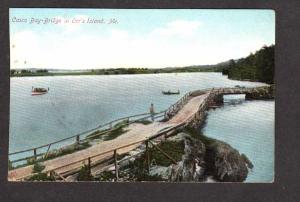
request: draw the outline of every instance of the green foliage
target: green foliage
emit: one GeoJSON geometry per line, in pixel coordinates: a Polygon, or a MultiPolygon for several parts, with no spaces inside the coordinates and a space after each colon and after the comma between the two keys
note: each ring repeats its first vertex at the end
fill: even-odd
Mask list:
{"type": "Polygon", "coordinates": [[[128,131],[123,129],[125,128],[124,127],[128,125],[128,120],[124,120],[124,121],[118,123],[114,126],[112,130],[107,133],[103,138],[104,141],[106,141],[114,139],[123,134],[128,131]]]}
{"type": "Polygon", "coordinates": [[[152,121],[148,120],[137,120],[139,121],[135,121],[135,123],[140,123],[144,125],[147,125],[152,123],[152,121]]]}
{"type": "Polygon", "coordinates": [[[45,173],[38,173],[34,175],[27,180],[28,181],[55,181],[55,178],[53,176],[49,176],[45,173]]]}
{"type": "Polygon", "coordinates": [[[201,131],[201,130],[198,129],[198,130],[191,128],[186,128],[184,131],[184,132],[189,134],[192,137],[199,140],[205,144],[205,146],[209,146],[213,144],[215,141],[216,143],[216,139],[210,138],[204,135],[201,131]]]}
{"type": "Polygon", "coordinates": [[[106,141],[114,139],[123,134],[128,130],[124,130],[123,127],[120,127],[111,131],[105,136],[104,137],[103,139],[106,141]]]}
{"type": "Polygon", "coordinates": [[[35,163],[33,169],[33,173],[39,173],[45,169],[45,166],[39,163],[35,163]]]}
{"type": "Polygon", "coordinates": [[[27,159],[27,165],[31,165],[35,163],[36,163],[36,158],[35,157],[31,157],[27,159]]]}
{"type": "Polygon", "coordinates": [[[10,170],[14,169],[13,163],[9,160],[8,163],[8,170],[10,170]]]}
{"type": "MultiPolygon", "coordinates": [[[[121,167],[120,169],[119,176],[123,177],[125,172],[127,180],[134,181],[165,181],[159,175],[155,175],[153,176],[148,174],[147,165],[147,156],[145,151],[140,157],[129,163],[129,165],[121,167]]],[[[184,155],[184,141],[174,142],[176,141],[164,141],[157,145],[157,146],[165,152],[175,160],[179,162],[182,158],[183,153],[184,155]]],[[[159,151],[157,148],[153,147],[149,147],[149,149],[150,161],[159,166],[166,166],[166,167],[174,163],[172,161],[159,151]]]]}
{"type": "Polygon", "coordinates": [[[100,173],[99,178],[100,181],[112,181],[112,179],[115,179],[115,174],[111,171],[102,171],[104,172],[100,173]]]}
{"type": "Polygon", "coordinates": [[[228,79],[229,78],[240,80],[247,80],[264,82],[269,84],[274,83],[274,53],[275,45],[268,46],[270,47],[265,46],[254,54],[250,54],[248,57],[240,59],[236,61],[232,60],[229,61],[228,65],[223,67],[222,72],[223,74],[228,75],[228,79]]]}
{"type": "Polygon", "coordinates": [[[104,135],[100,133],[105,131],[96,130],[98,131],[93,132],[85,137],[90,140],[97,139],[102,135],[104,135]]]}
{"type": "Polygon", "coordinates": [[[80,170],[78,174],[77,179],[79,181],[94,181],[94,177],[92,176],[88,165],[84,165],[80,170]]]}
{"type": "Polygon", "coordinates": [[[33,170],[32,172],[36,174],[32,176],[28,179],[26,180],[31,181],[55,181],[54,177],[48,176],[47,173],[42,173],[42,172],[45,168],[45,166],[41,164],[36,162],[34,165],[33,170]]]}
{"type": "Polygon", "coordinates": [[[42,70],[38,70],[35,72],[40,73],[48,73],[48,70],[44,69],[40,69],[42,70]]]}
{"type": "MultiPolygon", "coordinates": [[[[157,146],[175,160],[179,162],[182,158],[183,153],[184,155],[184,141],[177,141],[179,142],[173,141],[166,141],[162,142],[158,145],[157,146]]],[[[166,157],[164,154],[154,147],[153,147],[149,150],[151,158],[155,159],[156,164],[162,166],[168,166],[172,164],[173,162],[173,161],[166,157]]]]}
{"type": "Polygon", "coordinates": [[[10,74],[11,76],[15,74],[16,72],[16,70],[12,69],[11,71],[10,69],[10,74]]]}
{"type": "MultiPolygon", "coordinates": [[[[147,160],[146,152],[142,154],[140,158],[136,159],[134,162],[129,164],[129,168],[132,172],[132,178],[134,178],[138,181],[163,181],[163,179],[159,176],[151,176],[148,174],[147,167],[147,160]]],[[[164,141],[157,145],[157,146],[165,152],[175,160],[179,162],[182,158],[183,153],[184,155],[184,142],[182,141],[177,142],[173,141],[164,141]]],[[[150,161],[156,163],[156,165],[163,166],[167,167],[168,166],[174,163],[173,162],[163,154],[157,149],[154,147],[149,147],[150,161]]]]}
{"type": "Polygon", "coordinates": [[[54,150],[48,153],[49,154],[42,159],[44,160],[48,160],[61,156],[68,154],[74,153],[74,152],[82,150],[87,148],[91,146],[90,145],[89,142],[82,142],[84,143],[77,144],[73,144],[62,148],[58,150],[54,150]]]}

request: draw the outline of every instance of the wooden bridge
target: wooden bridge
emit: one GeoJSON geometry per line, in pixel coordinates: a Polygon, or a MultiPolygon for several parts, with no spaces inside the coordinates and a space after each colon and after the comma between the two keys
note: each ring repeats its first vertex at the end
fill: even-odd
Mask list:
{"type": "MultiPolygon", "coordinates": [[[[187,93],[167,110],[158,113],[153,117],[158,120],[146,125],[138,122],[151,118],[151,115],[147,113],[121,118],[76,135],[54,142],[34,148],[12,153],[9,154],[11,164],[32,159],[36,162],[40,162],[46,167],[42,172],[52,175],[61,180],[68,181],[67,177],[79,171],[82,166],[86,164],[91,168],[92,175],[105,170],[105,162],[112,159],[115,167],[116,179],[118,181],[118,165],[123,161],[133,157],[132,155],[127,159],[117,160],[118,156],[129,152],[144,144],[147,152],[150,144],[157,147],[153,141],[158,140],[165,139],[178,130],[188,126],[196,128],[203,122],[206,111],[209,107],[221,103],[223,95],[228,94],[246,94],[246,99],[270,99],[274,98],[274,88],[271,86],[262,86],[264,87],[246,88],[224,88],[200,90],[187,93]],[[99,136],[107,134],[112,131],[117,129],[121,124],[126,125],[126,132],[114,139],[100,142],[89,147],[78,151],[51,159],[47,158],[53,149],[57,149],[62,142],[68,142],[73,141],[73,145],[79,145],[91,141],[92,136],[99,136]],[[23,154],[29,152],[34,154],[32,156],[15,159],[12,156],[23,154]]],[[[10,170],[8,176],[8,181],[20,181],[25,180],[34,175],[32,165],[22,167],[10,170]]],[[[160,151],[165,155],[172,160],[170,156],[163,151],[160,151]]],[[[150,166],[148,161],[148,167],[150,166]]]]}

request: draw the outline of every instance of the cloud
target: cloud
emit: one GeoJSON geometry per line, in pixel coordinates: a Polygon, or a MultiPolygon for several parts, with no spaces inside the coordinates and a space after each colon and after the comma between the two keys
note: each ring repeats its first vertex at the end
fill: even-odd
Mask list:
{"type": "Polygon", "coordinates": [[[16,68],[21,67],[26,63],[28,63],[28,61],[36,60],[38,58],[37,57],[36,53],[40,52],[40,46],[39,48],[40,43],[38,41],[38,36],[35,32],[27,30],[26,31],[22,31],[15,34],[11,36],[10,41],[10,52],[11,68],[16,68]]]}
{"type": "Polygon", "coordinates": [[[189,21],[181,20],[177,20],[175,21],[169,22],[166,26],[157,28],[153,30],[152,34],[154,35],[165,36],[179,36],[188,37],[193,36],[201,25],[202,24],[198,21],[189,21]]]}
{"type": "MultiPolygon", "coordinates": [[[[154,68],[170,66],[182,66],[202,64],[211,64],[224,61],[233,58],[243,57],[250,53],[250,51],[255,51],[264,45],[263,40],[259,38],[254,38],[242,40],[233,39],[220,41],[216,40],[208,40],[198,33],[201,23],[198,21],[189,21],[177,20],[168,23],[164,26],[159,27],[141,35],[133,35],[131,30],[118,29],[114,28],[107,33],[99,32],[91,32],[87,29],[83,29],[83,25],[71,27],[63,26],[64,32],[47,32],[39,33],[32,31],[26,31],[18,32],[11,36],[11,68],[37,67],[38,68],[67,68],[76,69],[99,68],[138,67],[143,67],[154,68]],[[20,61],[27,61],[26,66],[20,61]]],[[[88,16],[80,16],[83,19],[88,16]]]]}

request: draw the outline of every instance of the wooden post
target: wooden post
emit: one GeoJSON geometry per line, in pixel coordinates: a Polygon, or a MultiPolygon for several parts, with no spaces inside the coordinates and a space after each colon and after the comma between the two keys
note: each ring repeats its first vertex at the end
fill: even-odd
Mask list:
{"type": "Polygon", "coordinates": [[[49,174],[51,179],[55,177],[53,171],[52,172],[51,170],[49,174]]]}
{"type": "Polygon", "coordinates": [[[33,151],[34,153],[34,159],[37,160],[37,149],[35,147],[33,151]]]}
{"type": "Polygon", "coordinates": [[[51,145],[50,143],[47,150],[47,151],[44,157],[44,159],[46,159],[48,155],[51,145]]]}
{"type": "Polygon", "coordinates": [[[149,175],[150,169],[150,158],[149,147],[148,140],[145,142],[146,146],[146,161],[147,171],[149,175]]]}
{"type": "Polygon", "coordinates": [[[120,180],[119,179],[118,174],[118,169],[117,154],[117,150],[114,150],[114,159],[115,171],[116,181],[120,180]]]}
{"type": "Polygon", "coordinates": [[[89,156],[88,160],[88,164],[89,174],[91,174],[91,158],[89,156]]]}
{"type": "Polygon", "coordinates": [[[80,136],[78,134],[76,137],[76,143],[79,144],[80,142],[80,136]]]}

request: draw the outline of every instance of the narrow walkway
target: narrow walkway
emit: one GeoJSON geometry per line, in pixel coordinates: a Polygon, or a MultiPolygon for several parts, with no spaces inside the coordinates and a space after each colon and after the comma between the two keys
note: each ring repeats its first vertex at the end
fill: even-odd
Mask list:
{"type": "MultiPolygon", "coordinates": [[[[79,151],[50,160],[43,162],[45,166],[44,171],[51,170],[57,168],[56,173],[62,174],[72,170],[80,168],[82,166],[82,162],[77,163],[61,168],[60,167],[71,163],[76,162],[101,153],[133,143],[145,140],[161,131],[161,130],[176,126],[187,122],[197,113],[198,109],[201,104],[209,94],[208,91],[207,93],[191,98],[185,106],[172,118],[166,122],[155,122],[147,125],[139,124],[135,123],[128,126],[128,131],[113,140],[101,142],[86,149],[79,151]]],[[[16,169],[9,172],[8,176],[8,180],[12,181],[20,179],[31,174],[33,166],[27,166],[25,167],[16,169]]],[[[118,149],[117,152],[119,154],[123,154],[128,152],[134,149],[140,145],[140,142],[131,146],[122,149],[118,149]]],[[[93,162],[113,156],[113,152],[111,152],[92,159],[93,162]]]]}

